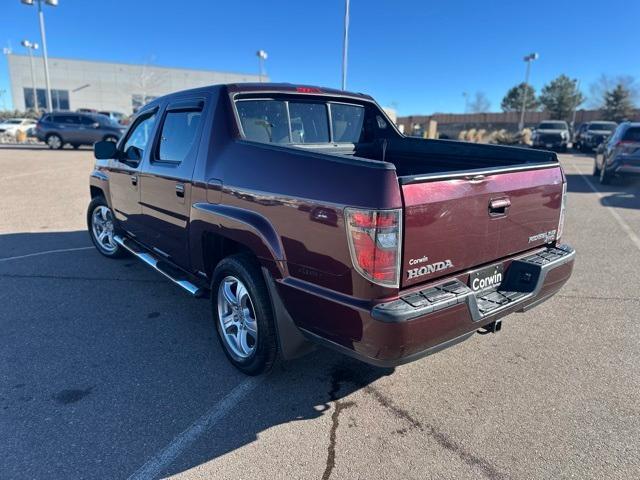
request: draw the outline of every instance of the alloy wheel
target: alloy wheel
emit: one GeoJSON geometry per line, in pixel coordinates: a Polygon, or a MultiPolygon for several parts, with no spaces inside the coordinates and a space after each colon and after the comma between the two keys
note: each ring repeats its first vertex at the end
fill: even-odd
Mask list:
{"type": "Polygon", "coordinates": [[[217,295],[218,326],[223,340],[229,352],[239,360],[244,360],[253,355],[257,347],[258,329],[255,310],[248,291],[242,281],[233,276],[227,276],[219,284],[217,295]]]}
{"type": "Polygon", "coordinates": [[[92,214],[92,219],[91,223],[92,227],[92,233],[97,243],[102,249],[108,253],[113,253],[117,250],[118,246],[114,239],[114,225],[112,212],[109,208],[103,205],[98,205],[94,210],[92,214]]]}
{"type": "Polygon", "coordinates": [[[56,135],[51,135],[47,140],[47,144],[50,148],[55,149],[59,149],[61,146],[61,138],[56,135]]]}

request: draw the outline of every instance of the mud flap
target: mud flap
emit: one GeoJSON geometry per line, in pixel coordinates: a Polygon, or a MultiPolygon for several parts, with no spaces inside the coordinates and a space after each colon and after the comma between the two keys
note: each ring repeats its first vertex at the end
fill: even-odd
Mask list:
{"type": "Polygon", "coordinates": [[[285,307],[279,295],[274,281],[270,273],[266,268],[262,267],[263,274],[269,293],[275,318],[280,352],[282,359],[287,360],[298,358],[316,349],[315,345],[307,340],[296,325],[285,307]]]}

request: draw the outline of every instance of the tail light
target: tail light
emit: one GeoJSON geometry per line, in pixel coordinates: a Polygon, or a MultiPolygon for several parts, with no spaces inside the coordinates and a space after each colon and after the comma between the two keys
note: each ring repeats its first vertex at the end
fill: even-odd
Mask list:
{"type": "Polygon", "coordinates": [[[621,140],[617,142],[616,146],[620,149],[620,153],[625,154],[630,154],[635,152],[635,151],[640,145],[638,142],[626,140],[621,140]]]}
{"type": "Polygon", "coordinates": [[[384,210],[366,210],[347,208],[345,211],[346,225],[351,257],[355,269],[364,277],[374,283],[385,286],[394,287],[399,287],[402,225],[401,226],[402,209],[384,210]]]}
{"type": "Polygon", "coordinates": [[[564,182],[562,188],[562,195],[560,213],[559,222],[556,235],[556,240],[559,241],[563,233],[564,228],[565,216],[566,207],[567,193],[567,184],[568,183],[564,182]]]}

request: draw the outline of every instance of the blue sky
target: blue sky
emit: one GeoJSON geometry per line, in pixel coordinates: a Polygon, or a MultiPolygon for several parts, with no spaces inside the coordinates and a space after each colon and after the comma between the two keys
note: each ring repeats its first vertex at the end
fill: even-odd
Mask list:
{"type": "MultiPolygon", "coordinates": [[[[640,0],[609,0],[605,3],[589,0],[515,2],[511,1],[351,0],[351,17],[348,89],[372,94],[383,105],[394,105],[402,115],[438,112],[459,112],[464,110],[463,92],[484,91],[496,112],[507,89],[523,80],[525,67],[522,56],[535,50],[541,58],[533,65],[531,83],[537,89],[561,73],[580,79],[584,93],[599,74],[640,76],[637,33],[640,23],[640,0]]],[[[49,56],[136,63],[152,61],[164,66],[257,73],[256,49],[268,51],[266,70],[272,80],[340,87],[341,71],[342,25],[345,0],[239,0],[235,2],[208,0],[170,1],[158,0],[60,0],[57,8],[45,7],[49,56]]],[[[39,42],[36,8],[22,5],[19,0],[3,0],[0,9],[0,43],[18,53],[25,53],[19,41],[26,37],[39,42]]],[[[9,89],[6,59],[0,57],[0,90],[9,89]]],[[[9,93],[3,97],[10,107],[9,93]]]]}

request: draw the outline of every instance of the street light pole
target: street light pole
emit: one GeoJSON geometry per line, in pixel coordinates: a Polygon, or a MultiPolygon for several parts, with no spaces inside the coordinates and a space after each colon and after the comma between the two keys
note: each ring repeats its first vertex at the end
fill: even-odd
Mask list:
{"type": "Polygon", "coordinates": [[[258,50],[256,54],[259,60],[259,82],[261,83],[263,82],[264,70],[264,62],[268,57],[267,52],[263,50],[258,50]]]}
{"type": "Polygon", "coordinates": [[[342,70],[342,90],[346,90],[347,76],[347,67],[348,45],[349,18],[350,8],[350,0],[345,0],[344,30],[343,41],[343,47],[342,70]]]}
{"type": "Polygon", "coordinates": [[[39,48],[37,43],[33,43],[27,40],[23,40],[21,43],[28,51],[30,60],[30,64],[32,85],[32,92],[34,105],[34,109],[37,113],[39,111],[37,95],[36,88],[36,84],[32,51],[39,48]]]}
{"type": "Polygon", "coordinates": [[[42,2],[44,1],[46,4],[54,7],[58,5],[58,0],[20,0],[22,3],[30,6],[37,2],[40,31],[43,50],[43,59],[45,74],[46,94],[47,110],[52,112],[52,105],[50,81],[48,62],[48,58],[45,29],[44,18],[44,14],[42,8],[42,2]]]}
{"type": "Polygon", "coordinates": [[[527,64],[525,79],[523,90],[523,98],[522,103],[521,114],[519,123],[518,127],[519,131],[522,131],[524,127],[524,121],[526,108],[527,94],[527,88],[529,81],[530,72],[531,66],[532,61],[537,60],[540,56],[536,53],[532,53],[524,57],[524,60],[527,64]]]}

